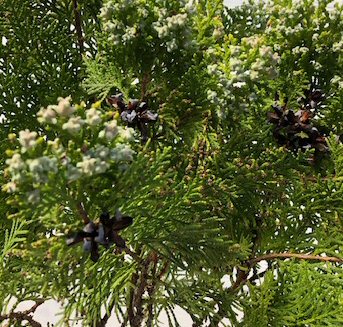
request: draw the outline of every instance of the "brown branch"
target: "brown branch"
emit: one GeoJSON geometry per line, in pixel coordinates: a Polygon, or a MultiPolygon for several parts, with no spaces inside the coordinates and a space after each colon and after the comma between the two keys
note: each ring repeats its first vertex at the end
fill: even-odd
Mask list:
{"type": "MultiPolygon", "coordinates": [[[[102,318],[96,323],[96,327],[105,327],[107,322],[110,317],[110,315],[106,312],[103,318],[102,318]]],[[[110,307],[109,310],[110,314],[115,304],[115,302],[113,302],[110,307]]]]}
{"type": "Polygon", "coordinates": [[[109,306],[108,310],[109,314],[106,312],[104,316],[100,319],[101,320],[96,323],[96,327],[105,327],[107,322],[109,319],[112,311],[115,305],[115,302],[113,298],[111,302],[109,305],[109,306]]]}
{"type": "MultiPolygon", "coordinates": [[[[306,254],[294,253],[270,253],[257,257],[247,260],[243,264],[247,269],[238,269],[237,276],[235,283],[229,288],[229,292],[234,292],[238,290],[240,286],[253,279],[257,278],[261,275],[265,274],[268,269],[259,274],[254,274],[249,280],[248,276],[251,268],[252,268],[258,263],[264,260],[269,261],[276,259],[285,259],[294,258],[304,260],[311,260],[326,262],[332,262],[343,263],[343,259],[336,257],[324,257],[317,255],[306,254]]],[[[225,314],[222,309],[221,305],[219,305],[218,317],[217,317],[211,321],[209,326],[218,326],[221,320],[225,314]]]]}
{"type": "Polygon", "coordinates": [[[73,7],[75,23],[75,28],[77,36],[80,53],[82,55],[84,51],[84,39],[82,29],[82,25],[81,16],[77,0],[73,0],[73,7]]]}
{"type": "Polygon", "coordinates": [[[248,282],[252,283],[256,280],[264,276],[268,270],[270,268],[267,268],[267,269],[259,273],[255,273],[249,278],[245,281],[244,280],[244,284],[246,281],[250,281],[248,282]]]}
{"type": "Polygon", "coordinates": [[[154,308],[152,300],[153,295],[154,291],[150,292],[148,289],[149,299],[150,301],[147,308],[148,316],[146,323],[146,327],[152,327],[153,320],[154,314],[154,308]]]}
{"type": "Polygon", "coordinates": [[[149,302],[147,308],[147,315],[148,317],[146,323],[146,327],[152,327],[154,312],[153,300],[153,295],[155,291],[156,286],[156,282],[154,283],[156,276],[158,261],[159,260],[158,256],[156,252],[154,252],[153,258],[152,263],[153,261],[153,266],[151,270],[151,276],[152,280],[150,284],[149,286],[148,284],[147,290],[149,297],[149,302]]]}
{"type": "MultiPolygon", "coordinates": [[[[129,295],[129,302],[127,306],[127,310],[126,315],[123,322],[122,321],[121,327],[126,327],[129,321],[131,327],[136,327],[141,326],[144,318],[143,300],[143,296],[146,290],[148,293],[151,301],[153,295],[156,290],[157,283],[161,281],[161,279],[165,274],[168,270],[169,262],[167,262],[163,265],[161,270],[155,278],[156,282],[152,285],[148,283],[149,277],[149,269],[151,268],[152,279],[157,274],[157,268],[158,258],[155,252],[150,253],[146,260],[141,259],[138,255],[131,251],[127,251],[128,247],[123,250],[134,257],[138,256],[141,266],[141,270],[140,274],[133,274],[131,284],[137,287],[132,288],[129,295]],[[153,263],[152,267],[150,265],[153,263]]],[[[152,302],[149,302],[147,309],[148,315],[147,320],[145,326],[149,327],[152,323],[153,317],[153,307],[151,306],[152,302]]]]}
{"type": "Polygon", "coordinates": [[[272,253],[264,255],[254,258],[247,261],[248,266],[251,267],[255,265],[259,262],[264,260],[269,261],[267,260],[282,259],[295,258],[303,260],[314,260],[328,262],[332,262],[343,263],[343,259],[342,258],[334,257],[325,257],[317,255],[304,254],[296,253],[272,253]]]}
{"type": "Polygon", "coordinates": [[[100,322],[98,322],[97,327],[105,327],[108,320],[110,316],[106,313],[103,318],[102,318],[100,322]]]}
{"type": "Polygon", "coordinates": [[[154,283],[148,287],[149,300],[149,304],[147,308],[148,314],[148,318],[146,324],[147,327],[151,327],[153,322],[153,297],[157,289],[158,283],[161,282],[162,278],[167,272],[170,265],[169,261],[165,262],[160,272],[156,278],[155,276],[157,267],[158,259],[156,255],[156,259],[154,262],[152,277],[155,278],[154,283]]]}
{"type": "MultiPolygon", "coordinates": [[[[129,296],[129,300],[128,302],[126,314],[124,319],[120,327],[124,327],[128,325],[127,324],[129,321],[131,326],[134,326],[135,320],[135,294],[135,289],[131,289],[129,296]]],[[[145,265],[144,261],[136,252],[132,251],[129,247],[125,246],[126,247],[120,250],[123,251],[129,255],[139,264],[143,266],[142,270],[142,272],[145,265]]],[[[132,276],[131,285],[136,285],[140,276],[136,273],[135,272],[132,276]]]]}
{"type": "Polygon", "coordinates": [[[240,269],[238,269],[237,277],[235,283],[230,287],[230,291],[235,291],[241,284],[245,282],[249,273],[249,271],[245,271],[240,269]]]}
{"type": "Polygon", "coordinates": [[[142,101],[146,100],[148,86],[150,82],[150,77],[149,73],[145,73],[142,80],[141,95],[141,97],[142,101]]]}
{"type": "Polygon", "coordinates": [[[254,267],[258,263],[264,260],[269,261],[277,259],[285,259],[294,258],[302,260],[318,261],[327,262],[332,262],[343,263],[343,259],[336,257],[325,257],[317,255],[306,254],[296,253],[269,253],[271,254],[266,254],[246,261],[245,264],[248,270],[247,271],[239,270],[236,281],[229,289],[231,292],[236,291],[240,286],[248,281],[248,276],[250,268],[254,267]]]}
{"type": "Polygon", "coordinates": [[[130,322],[132,327],[140,326],[144,317],[143,308],[143,295],[146,289],[148,282],[148,272],[150,264],[152,261],[152,255],[150,254],[145,261],[140,274],[138,282],[138,285],[135,292],[132,304],[135,311],[134,314],[134,319],[130,322]]]}
{"type": "Polygon", "coordinates": [[[10,321],[15,320],[19,322],[23,321],[27,321],[32,327],[42,327],[42,325],[38,322],[33,319],[30,315],[24,314],[24,312],[12,312],[6,315],[1,315],[0,318],[0,322],[9,319],[10,321]]]}
{"type": "Polygon", "coordinates": [[[23,312],[26,314],[29,314],[35,312],[36,309],[46,301],[42,299],[37,300],[35,301],[36,303],[29,309],[23,312]]]}
{"type": "Polygon", "coordinates": [[[37,308],[42,304],[44,303],[44,300],[40,299],[36,301],[36,302],[31,308],[25,311],[17,312],[13,312],[13,311],[8,314],[2,315],[0,315],[0,322],[2,322],[6,320],[11,320],[9,321],[15,320],[19,322],[26,321],[33,327],[42,327],[42,325],[38,322],[34,320],[30,314],[34,313],[37,308]]]}
{"type": "Polygon", "coordinates": [[[170,264],[169,260],[168,262],[166,262],[160,273],[157,278],[159,282],[160,280],[161,282],[161,280],[163,276],[164,275],[166,274],[170,265],[170,264]]]}
{"type": "MultiPolygon", "coordinates": [[[[134,297],[134,289],[132,288],[129,295],[129,302],[127,306],[127,309],[126,316],[121,326],[121,327],[125,327],[126,326],[128,321],[132,322],[134,318],[134,311],[133,307],[134,297]]],[[[136,273],[135,272],[132,276],[132,285],[136,285],[136,284],[138,280],[138,274],[136,273]]]]}

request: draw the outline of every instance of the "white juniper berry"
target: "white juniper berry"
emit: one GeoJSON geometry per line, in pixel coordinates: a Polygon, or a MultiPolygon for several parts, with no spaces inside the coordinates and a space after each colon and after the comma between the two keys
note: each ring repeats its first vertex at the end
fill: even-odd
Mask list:
{"type": "Polygon", "coordinates": [[[52,173],[56,173],[58,169],[57,162],[57,158],[52,158],[45,156],[44,156],[34,159],[29,159],[26,161],[28,165],[29,170],[32,174],[36,182],[46,182],[48,179],[48,174],[52,173]]]}
{"type": "Polygon", "coordinates": [[[65,150],[63,146],[60,138],[56,138],[53,140],[48,140],[47,143],[48,148],[52,151],[51,152],[59,156],[63,154],[65,150]]]}
{"type": "Polygon", "coordinates": [[[92,175],[104,173],[109,167],[109,164],[99,158],[94,158],[87,155],[88,156],[84,156],[82,161],[77,163],[77,167],[81,170],[81,172],[87,176],[92,176],[92,175]]]}
{"type": "Polygon", "coordinates": [[[103,145],[96,145],[96,146],[88,151],[88,153],[90,156],[95,158],[99,158],[103,160],[108,160],[109,158],[110,153],[111,149],[110,148],[103,145]]]}
{"type": "Polygon", "coordinates": [[[71,182],[75,181],[82,177],[82,173],[79,168],[74,166],[70,164],[67,164],[66,174],[66,178],[71,182]]]}
{"type": "Polygon", "coordinates": [[[132,26],[128,26],[125,28],[125,32],[122,36],[122,40],[124,44],[130,43],[136,36],[137,31],[136,27],[132,26]]]}

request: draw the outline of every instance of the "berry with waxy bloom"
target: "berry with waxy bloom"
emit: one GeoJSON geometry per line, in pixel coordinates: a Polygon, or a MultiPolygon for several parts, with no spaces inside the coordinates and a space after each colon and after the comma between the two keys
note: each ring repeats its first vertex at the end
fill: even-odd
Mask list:
{"type": "Polygon", "coordinates": [[[58,170],[57,164],[57,160],[56,158],[52,158],[45,156],[43,156],[35,159],[30,159],[26,161],[28,165],[29,169],[29,170],[32,174],[35,181],[40,183],[43,182],[47,182],[49,173],[56,173],[58,170]]]}

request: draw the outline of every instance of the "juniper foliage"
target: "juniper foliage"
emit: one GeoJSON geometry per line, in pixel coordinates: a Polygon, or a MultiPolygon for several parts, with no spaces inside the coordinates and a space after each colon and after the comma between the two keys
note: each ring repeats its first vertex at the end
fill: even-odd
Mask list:
{"type": "MultiPolygon", "coordinates": [[[[11,326],[19,325],[29,317],[15,315],[7,305],[11,299],[43,301],[54,299],[64,307],[60,326],[68,326],[79,320],[84,326],[105,326],[110,316],[114,314],[123,326],[160,326],[160,313],[166,312],[169,326],[184,326],[174,312],[180,306],[191,316],[194,326],[337,326],[343,325],[342,303],[343,153],[342,135],[343,65],[343,7],[324,1],[273,0],[266,4],[250,2],[240,8],[225,10],[222,1],[107,0],[101,1],[37,0],[16,2],[0,0],[0,28],[3,44],[0,55],[0,106],[3,116],[0,148],[8,158],[1,158],[2,172],[0,258],[0,321],[10,320],[11,326]],[[289,109],[300,110],[307,95],[315,87],[325,95],[321,105],[308,108],[312,123],[324,136],[328,151],[318,154],[312,149],[291,149],[279,146],[267,117],[277,96],[289,109]],[[91,220],[99,223],[101,214],[108,211],[113,217],[117,209],[133,218],[133,224],[118,232],[126,244],[99,247],[99,258],[94,262],[80,246],[67,247],[66,239],[91,220]],[[143,101],[160,116],[156,123],[149,125],[149,141],[142,142],[138,133],[126,128],[117,108],[105,99],[119,92],[128,104],[131,98],[143,101]]],[[[297,138],[309,138],[303,130],[297,138]]]]}

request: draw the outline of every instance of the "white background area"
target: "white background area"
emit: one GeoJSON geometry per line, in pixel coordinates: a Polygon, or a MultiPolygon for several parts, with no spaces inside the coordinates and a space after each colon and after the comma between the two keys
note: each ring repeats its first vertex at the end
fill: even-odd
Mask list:
{"type": "Polygon", "coordinates": [[[239,5],[243,3],[243,0],[224,0],[225,5],[231,8],[239,5]]]}

